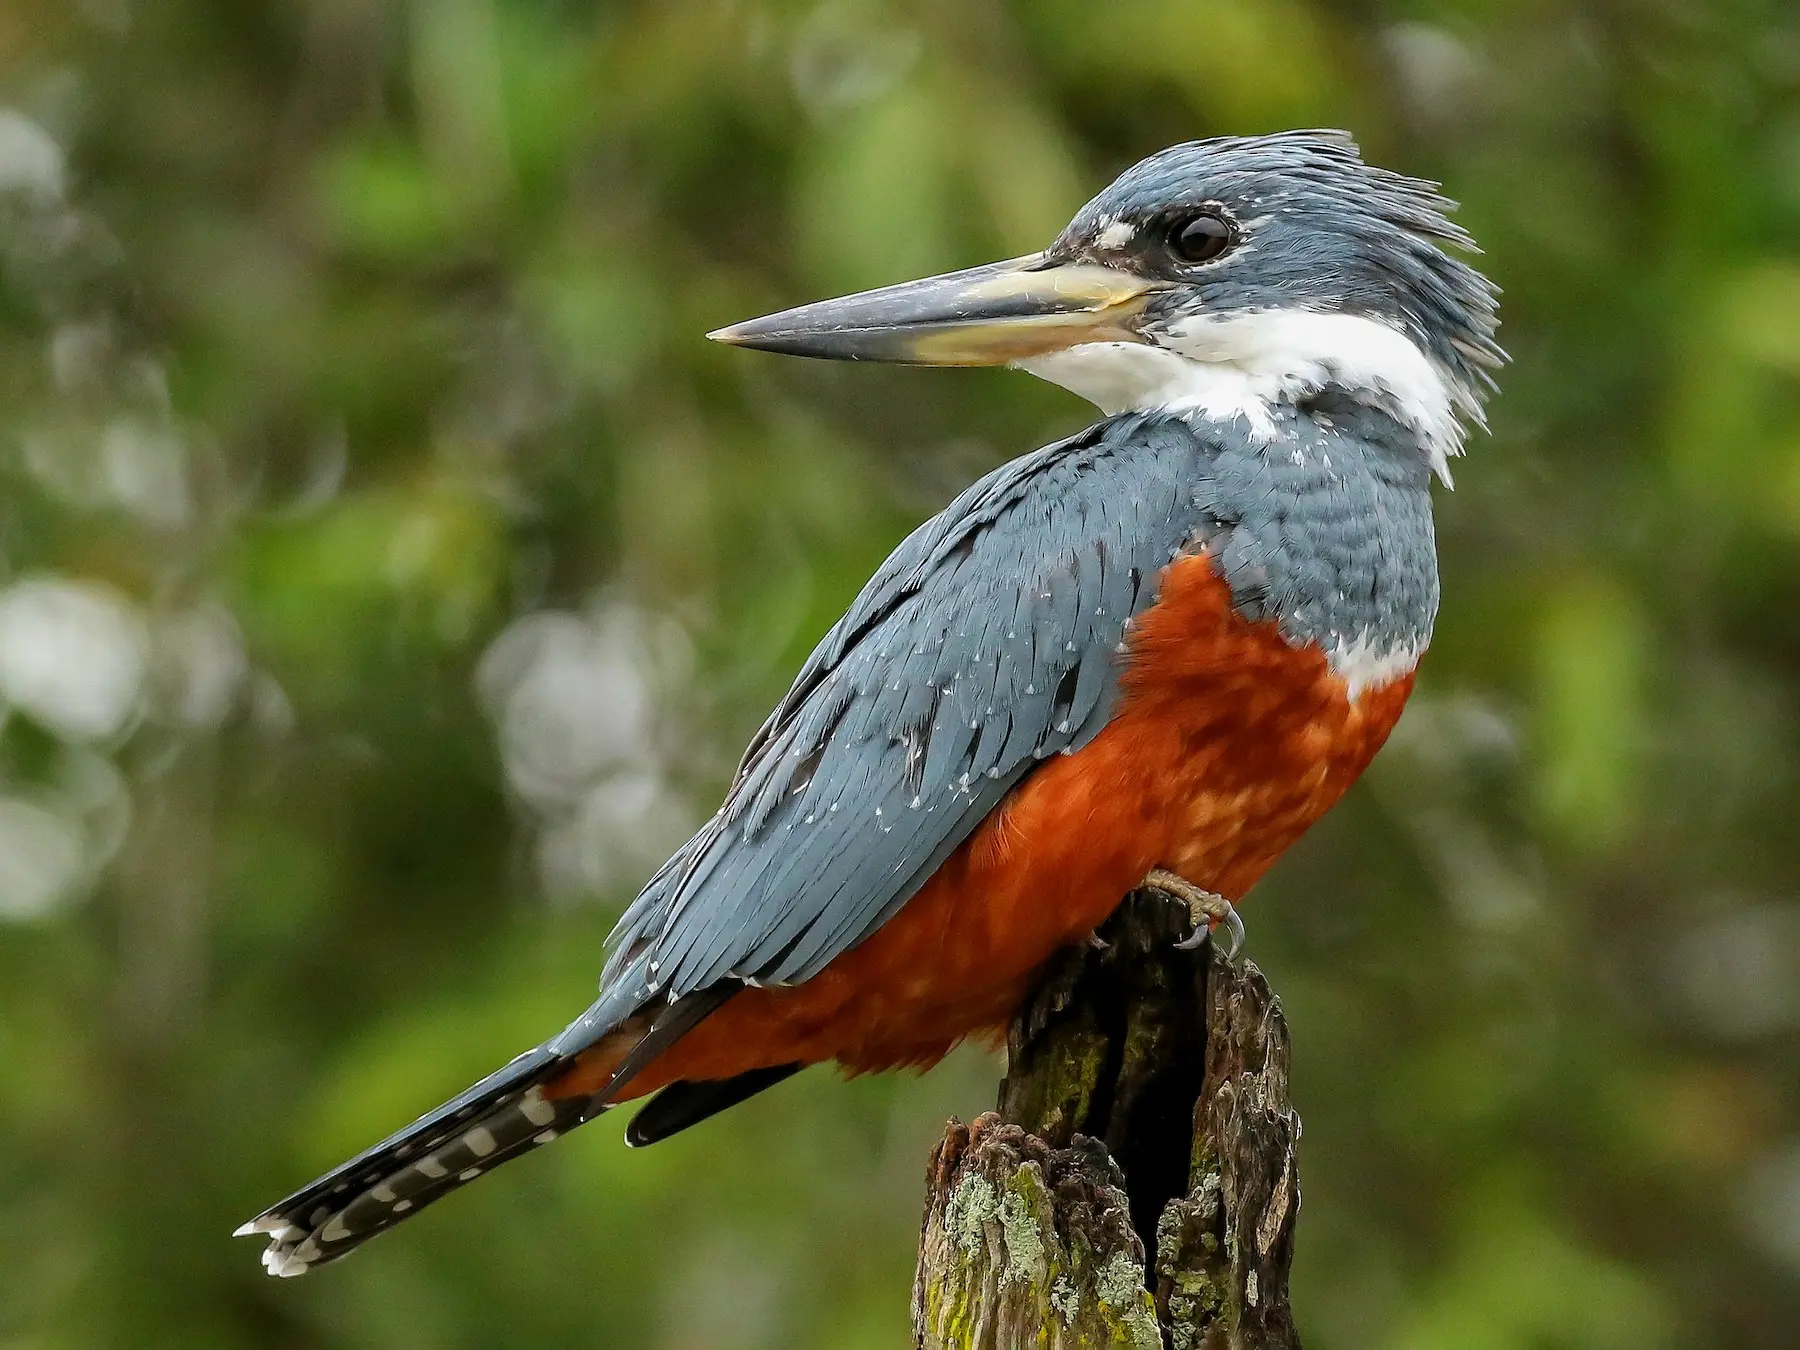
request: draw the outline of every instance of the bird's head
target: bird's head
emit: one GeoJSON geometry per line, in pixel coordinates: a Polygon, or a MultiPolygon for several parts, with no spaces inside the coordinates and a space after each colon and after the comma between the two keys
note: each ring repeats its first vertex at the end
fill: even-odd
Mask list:
{"type": "Polygon", "coordinates": [[[1474,250],[1435,185],[1367,165],[1344,133],[1307,131],[1175,145],[1138,163],[1080,210],[1054,242],[1038,254],[799,307],[716,331],[714,340],[803,356],[927,365],[1015,365],[1069,388],[1111,413],[1161,409],[1248,420],[1253,430],[1269,430],[1271,407],[1335,390],[1382,410],[1416,433],[1424,455],[1448,482],[1445,459],[1461,450],[1464,420],[1480,423],[1491,371],[1506,359],[1494,340],[1496,288],[1447,249],[1474,250]]]}

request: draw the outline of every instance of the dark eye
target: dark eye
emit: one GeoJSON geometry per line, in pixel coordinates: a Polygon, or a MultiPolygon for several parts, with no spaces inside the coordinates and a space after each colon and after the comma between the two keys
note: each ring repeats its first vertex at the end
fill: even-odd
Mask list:
{"type": "Polygon", "coordinates": [[[1233,230],[1226,221],[1211,213],[1203,213],[1175,223],[1170,235],[1170,244],[1176,254],[1186,262],[1201,263],[1213,260],[1225,252],[1233,240],[1233,230]]]}

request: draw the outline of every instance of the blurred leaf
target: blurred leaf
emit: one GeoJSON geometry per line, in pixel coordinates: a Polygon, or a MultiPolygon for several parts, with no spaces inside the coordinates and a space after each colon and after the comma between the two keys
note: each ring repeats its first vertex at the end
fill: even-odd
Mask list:
{"type": "Polygon", "coordinates": [[[1465,1212],[1462,1240],[1450,1253],[1436,1294],[1393,1344],[1400,1350],[1530,1350],[1547,1345],[1571,1350],[1647,1350],[1684,1343],[1669,1312],[1646,1281],[1545,1224],[1520,1204],[1512,1179],[1494,1178],[1476,1191],[1481,1203],[1465,1212]]]}
{"type": "Polygon", "coordinates": [[[1643,793],[1639,777],[1648,735],[1645,689],[1648,634],[1631,596],[1604,579],[1578,576],[1559,579],[1546,600],[1536,635],[1536,677],[1533,703],[1540,757],[1539,801],[1548,825],[1571,844],[1586,850],[1616,843],[1631,822],[1643,793]]]}
{"type": "Polygon", "coordinates": [[[799,171],[797,234],[813,280],[823,290],[853,290],[949,269],[955,260],[950,224],[954,151],[928,90],[911,82],[872,105],[842,115],[816,132],[799,171]]]}
{"type": "Polygon", "coordinates": [[[343,248],[382,260],[419,260],[437,253],[453,235],[453,227],[437,176],[415,148],[388,134],[378,134],[347,144],[321,166],[320,193],[328,231],[343,248]]]}

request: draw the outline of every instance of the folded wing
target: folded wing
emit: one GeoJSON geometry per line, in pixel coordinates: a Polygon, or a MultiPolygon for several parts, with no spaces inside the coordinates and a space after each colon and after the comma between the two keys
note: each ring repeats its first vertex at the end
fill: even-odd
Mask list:
{"type": "Polygon", "coordinates": [[[653,880],[617,925],[596,1021],[608,1022],[657,998],[675,1000],[723,981],[778,984],[804,981],[861,940],[908,900],[1038,761],[1087,743],[1107,722],[1117,694],[1124,641],[1131,618],[1153,603],[1161,569],[1210,521],[1197,492],[1208,450],[1187,424],[1174,418],[1115,419],[1007,465],[979,481],[901,545],[808,659],[791,689],[753,740],[722,809],[653,880]]]}

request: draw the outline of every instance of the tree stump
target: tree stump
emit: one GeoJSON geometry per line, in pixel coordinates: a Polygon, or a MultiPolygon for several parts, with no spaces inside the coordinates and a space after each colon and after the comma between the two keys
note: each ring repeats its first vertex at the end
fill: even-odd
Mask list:
{"type": "Polygon", "coordinates": [[[1055,961],[1012,1023],[998,1109],[966,1125],[952,1120],[932,1158],[913,1300],[915,1343],[924,1350],[1000,1350],[1122,1346],[1152,1350],[1286,1350],[1299,1346],[1286,1290],[1300,1200],[1294,1154],[1301,1126],[1288,1101],[1289,1038],[1280,1006],[1254,964],[1229,962],[1213,942],[1194,952],[1175,948],[1190,927],[1184,905],[1161,891],[1134,891],[1091,944],[1055,961]]]}

